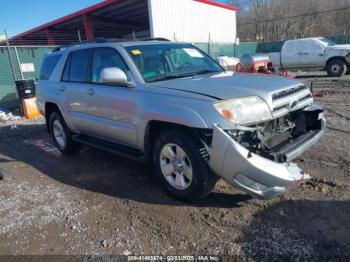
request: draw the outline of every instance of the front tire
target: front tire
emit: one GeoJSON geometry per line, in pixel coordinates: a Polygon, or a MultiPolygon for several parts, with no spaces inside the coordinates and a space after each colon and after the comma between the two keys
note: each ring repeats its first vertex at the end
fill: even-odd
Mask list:
{"type": "Polygon", "coordinates": [[[79,151],[82,145],[72,139],[71,134],[71,133],[64,120],[60,114],[56,112],[53,112],[50,116],[49,120],[49,124],[51,133],[55,146],[64,154],[71,154],[75,153],[79,151]]]}
{"type": "Polygon", "coordinates": [[[209,194],[215,186],[218,179],[216,175],[211,172],[207,163],[203,157],[200,150],[204,147],[203,146],[200,141],[186,132],[179,130],[164,130],[158,137],[155,146],[153,157],[154,165],[158,176],[171,195],[178,199],[188,201],[194,201],[203,198],[209,194]]]}
{"type": "Polygon", "coordinates": [[[327,74],[331,77],[341,77],[345,75],[347,71],[348,70],[347,65],[343,60],[339,59],[334,59],[330,61],[327,66],[327,74]]]}

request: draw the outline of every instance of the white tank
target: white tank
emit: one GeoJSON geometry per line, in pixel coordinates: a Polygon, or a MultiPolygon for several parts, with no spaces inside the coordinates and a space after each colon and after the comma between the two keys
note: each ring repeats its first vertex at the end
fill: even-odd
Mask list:
{"type": "Polygon", "coordinates": [[[240,58],[240,62],[243,67],[246,68],[252,68],[255,63],[257,63],[267,61],[268,63],[269,59],[269,56],[264,54],[245,54],[240,58]]]}

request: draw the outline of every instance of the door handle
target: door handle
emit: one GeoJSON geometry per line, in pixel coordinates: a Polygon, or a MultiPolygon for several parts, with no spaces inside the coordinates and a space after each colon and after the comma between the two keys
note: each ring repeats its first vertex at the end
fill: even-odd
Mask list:
{"type": "Polygon", "coordinates": [[[95,90],[92,88],[91,88],[86,91],[87,93],[87,94],[91,95],[91,96],[95,94],[95,90]]]}
{"type": "Polygon", "coordinates": [[[64,92],[66,88],[65,89],[65,85],[64,87],[63,85],[58,88],[61,92],[64,92]]]}

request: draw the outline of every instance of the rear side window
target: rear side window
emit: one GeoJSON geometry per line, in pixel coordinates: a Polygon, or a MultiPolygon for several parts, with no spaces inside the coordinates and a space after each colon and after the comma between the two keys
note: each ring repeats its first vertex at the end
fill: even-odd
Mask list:
{"type": "Polygon", "coordinates": [[[53,56],[49,56],[45,58],[41,68],[40,75],[40,80],[49,80],[50,77],[54,69],[58,62],[61,57],[61,55],[57,55],[53,56]]]}
{"type": "Polygon", "coordinates": [[[70,81],[75,82],[88,82],[89,76],[89,56],[90,50],[86,49],[82,50],[81,50],[73,52],[71,56],[70,67],[70,81]]]}
{"type": "Polygon", "coordinates": [[[81,50],[75,51],[71,53],[69,58],[66,63],[65,69],[63,73],[63,77],[62,80],[64,81],[79,82],[89,82],[89,61],[90,49],[83,49],[85,50],[81,50]]]}

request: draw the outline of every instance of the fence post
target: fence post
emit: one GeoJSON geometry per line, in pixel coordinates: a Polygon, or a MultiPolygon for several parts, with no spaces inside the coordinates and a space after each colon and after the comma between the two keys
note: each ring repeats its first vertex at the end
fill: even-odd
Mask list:
{"type": "Polygon", "coordinates": [[[14,50],[15,50],[16,57],[20,72],[21,76],[21,80],[25,79],[24,78],[23,72],[22,69],[20,60],[18,55],[18,51],[16,46],[14,46],[14,50]]]}
{"type": "Polygon", "coordinates": [[[211,35],[209,31],[208,40],[208,53],[210,57],[211,55],[211,35]]]}
{"type": "Polygon", "coordinates": [[[15,68],[12,55],[10,48],[10,44],[7,36],[6,30],[4,30],[5,37],[6,41],[6,45],[8,53],[9,61],[11,69],[12,75],[15,82],[17,79],[16,69],[15,68]]]}
{"type": "Polygon", "coordinates": [[[81,34],[79,29],[77,30],[78,40],[80,42],[82,42],[81,34]]]}

